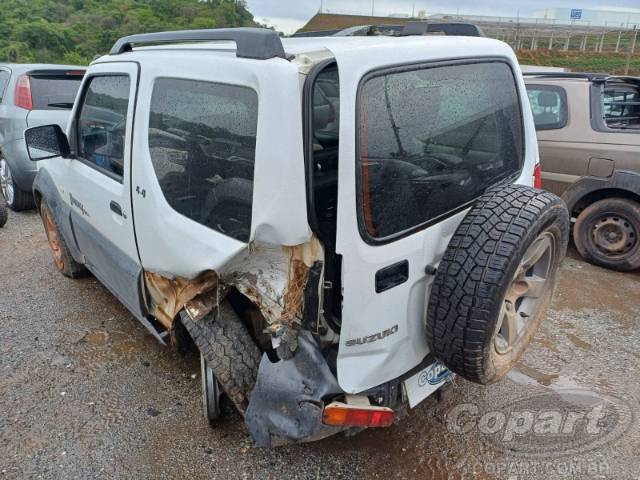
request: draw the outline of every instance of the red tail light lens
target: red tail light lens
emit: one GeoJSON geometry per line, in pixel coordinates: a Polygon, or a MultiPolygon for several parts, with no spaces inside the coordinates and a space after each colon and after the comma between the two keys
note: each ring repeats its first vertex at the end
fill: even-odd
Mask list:
{"type": "Polygon", "coordinates": [[[28,110],[32,110],[33,106],[32,99],[31,88],[29,76],[25,74],[19,77],[16,84],[15,93],[15,105],[28,110]]]}
{"type": "Polygon", "coordinates": [[[541,170],[541,164],[539,163],[535,165],[534,172],[534,187],[538,189],[542,189],[541,170]]]}
{"type": "Polygon", "coordinates": [[[385,407],[355,407],[345,404],[336,402],[325,407],[323,414],[323,421],[324,425],[339,426],[366,427],[387,427],[392,425],[395,416],[393,410],[385,407]]]}

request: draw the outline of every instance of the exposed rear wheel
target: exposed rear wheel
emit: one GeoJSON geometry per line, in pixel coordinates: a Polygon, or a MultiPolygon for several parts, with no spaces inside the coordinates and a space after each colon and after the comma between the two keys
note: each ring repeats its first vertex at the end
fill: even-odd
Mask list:
{"type": "MultiPolygon", "coordinates": [[[[241,414],[245,412],[256,381],[258,368],[262,355],[245,326],[232,308],[228,301],[223,301],[219,308],[200,320],[194,322],[185,312],[181,314],[182,323],[193,339],[211,372],[224,392],[241,414]]],[[[209,396],[209,392],[204,391],[205,395],[209,396]]],[[[211,418],[209,414],[207,408],[207,417],[211,418]]]]}
{"type": "Polygon", "coordinates": [[[432,352],[450,369],[468,380],[483,384],[493,383],[501,378],[514,366],[530,342],[543,319],[555,287],[557,269],[566,251],[569,229],[569,217],[564,203],[555,195],[519,185],[511,185],[498,189],[491,190],[477,201],[457,229],[438,268],[430,295],[426,325],[427,339],[432,352]]]}
{"type": "Polygon", "coordinates": [[[607,268],[623,271],[628,271],[640,268],[640,204],[631,200],[619,198],[608,198],[593,203],[583,210],[577,218],[574,228],[574,241],[579,252],[586,261],[607,268]]]}
{"type": "Polygon", "coordinates": [[[217,425],[223,416],[221,404],[223,392],[213,372],[203,354],[201,352],[201,371],[202,387],[203,405],[205,417],[208,419],[210,425],[214,427],[217,425]]]}

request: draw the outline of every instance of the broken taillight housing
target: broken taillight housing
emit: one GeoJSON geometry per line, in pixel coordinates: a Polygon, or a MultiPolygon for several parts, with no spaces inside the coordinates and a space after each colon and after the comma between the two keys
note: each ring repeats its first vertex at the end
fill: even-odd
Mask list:
{"type": "Polygon", "coordinates": [[[29,76],[26,74],[19,77],[16,84],[15,91],[15,100],[14,102],[16,106],[29,110],[32,110],[33,106],[30,80],[29,76]]]}
{"type": "Polygon", "coordinates": [[[364,406],[353,406],[338,402],[334,402],[325,407],[323,414],[323,421],[324,425],[337,426],[364,427],[387,427],[393,424],[395,416],[393,410],[386,407],[364,406]]]}
{"type": "Polygon", "coordinates": [[[540,189],[542,188],[541,171],[541,164],[537,163],[534,168],[534,188],[540,189]]]}

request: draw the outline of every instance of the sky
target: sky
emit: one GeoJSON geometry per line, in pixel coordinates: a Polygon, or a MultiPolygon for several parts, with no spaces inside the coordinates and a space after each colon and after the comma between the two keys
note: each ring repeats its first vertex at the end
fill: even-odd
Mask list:
{"type": "Polygon", "coordinates": [[[640,13],[640,0],[608,0],[606,4],[598,0],[570,0],[564,1],[542,0],[499,0],[495,1],[455,0],[448,2],[429,0],[246,0],[247,6],[257,21],[273,26],[277,29],[286,33],[292,33],[306,23],[320,8],[322,2],[323,11],[340,13],[371,15],[373,1],[375,15],[384,16],[394,13],[409,14],[414,10],[416,14],[423,9],[427,15],[439,13],[452,13],[499,16],[517,16],[519,11],[520,17],[528,17],[547,8],[574,8],[616,10],[640,13]]]}

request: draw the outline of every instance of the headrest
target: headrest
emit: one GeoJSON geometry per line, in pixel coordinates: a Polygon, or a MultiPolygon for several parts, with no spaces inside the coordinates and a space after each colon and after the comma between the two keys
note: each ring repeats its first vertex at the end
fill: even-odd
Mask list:
{"type": "Polygon", "coordinates": [[[538,95],[537,102],[540,107],[557,107],[559,102],[558,96],[555,92],[547,91],[542,90],[538,95]]]}

